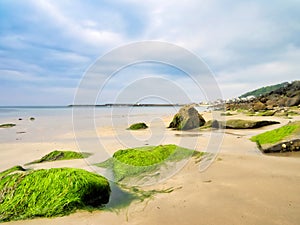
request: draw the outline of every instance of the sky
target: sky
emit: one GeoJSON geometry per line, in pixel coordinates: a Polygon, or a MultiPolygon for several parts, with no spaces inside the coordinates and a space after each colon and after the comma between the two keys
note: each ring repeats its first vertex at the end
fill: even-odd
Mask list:
{"type": "MultiPolygon", "coordinates": [[[[0,105],[65,105],[72,104],[80,83],[91,66],[104,55],[121,46],[143,41],[160,41],[173,44],[189,51],[199,57],[209,69],[224,99],[233,98],[253,89],[287,81],[299,80],[300,62],[300,2],[296,0],[253,0],[249,1],[235,0],[184,0],[180,1],[136,0],[48,0],[0,0],[0,105]]],[[[187,95],[189,100],[194,102],[205,101],[207,93],[193,81],[189,75],[174,66],[158,63],[141,62],[137,65],[130,65],[119,70],[99,89],[97,103],[115,102],[123,97],[123,102],[133,100],[125,97],[131,87],[131,94],[144,93],[151,99],[156,98],[168,102],[168,98],[178,97],[179,103],[182,95],[187,95]],[[163,96],[151,96],[146,90],[156,86],[162,88],[167,84],[163,96]]],[[[133,101],[142,101],[144,97],[140,94],[140,98],[133,101]]],[[[202,88],[207,84],[201,83],[202,88]]]]}

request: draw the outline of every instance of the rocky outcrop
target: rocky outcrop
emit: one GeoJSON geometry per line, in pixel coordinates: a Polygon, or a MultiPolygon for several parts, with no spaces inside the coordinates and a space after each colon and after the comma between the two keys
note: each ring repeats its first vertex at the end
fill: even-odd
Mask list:
{"type": "Polygon", "coordinates": [[[173,128],[179,130],[187,130],[197,128],[204,125],[205,124],[205,120],[204,119],[193,106],[189,105],[182,107],[179,111],[174,117],[168,128],[173,128]]]}
{"type": "Polygon", "coordinates": [[[254,111],[254,112],[267,109],[271,110],[275,108],[276,107],[286,107],[299,106],[300,104],[300,81],[294,81],[294,82],[286,84],[286,85],[276,90],[269,93],[250,100],[243,101],[239,102],[227,103],[226,106],[226,110],[232,110],[243,109],[247,110],[254,111]]]}

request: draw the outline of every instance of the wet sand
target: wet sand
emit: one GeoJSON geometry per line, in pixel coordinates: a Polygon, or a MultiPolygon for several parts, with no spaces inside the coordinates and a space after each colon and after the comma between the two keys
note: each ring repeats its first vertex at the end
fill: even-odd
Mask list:
{"type": "MultiPolygon", "coordinates": [[[[31,220],[9,222],[4,224],[26,224],[30,225],[41,224],[47,225],[62,224],[68,225],[79,224],[101,224],[105,225],[116,224],[173,224],[223,224],[264,224],[299,224],[300,218],[300,168],[299,157],[283,157],[264,155],[257,149],[255,143],[248,140],[251,136],[286,124],[289,120],[273,117],[246,117],[242,115],[235,115],[226,118],[240,118],[266,120],[279,120],[281,124],[253,130],[232,130],[225,132],[222,141],[216,160],[203,172],[199,172],[199,165],[192,160],[176,174],[166,181],[150,186],[144,187],[144,189],[163,189],[172,187],[179,188],[168,194],[158,194],[148,201],[132,203],[128,208],[123,209],[118,212],[98,211],[90,212],[80,211],[65,217],[35,219],[31,220]]],[[[163,144],[171,143],[185,145],[193,145],[197,151],[205,150],[209,143],[210,131],[195,131],[185,132],[166,130],[161,134],[155,136],[155,131],[161,131],[161,121],[166,125],[170,122],[171,115],[156,123],[152,123],[152,129],[139,132],[128,131],[123,128],[97,127],[97,131],[106,150],[110,154],[123,147],[123,140],[133,133],[136,140],[126,144],[151,144],[159,141],[163,144]]],[[[79,150],[72,132],[59,135],[56,141],[47,142],[13,141],[2,141],[0,155],[1,162],[0,171],[15,165],[22,165],[33,160],[37,159],[55,149],[79,150]]],[[[60,161],[35,165],[31,165],[32,168],[73,167],[83,168],[92,171],[90,164],[96,157],[95,155],[90,161],[80,160],[60,161]]],[[[83,130],[81,134],[83,145],[89,141],[91,133],[83,130]]],[[[210,114],[204,114],[205,119],[209,120],[210,114]]]]}

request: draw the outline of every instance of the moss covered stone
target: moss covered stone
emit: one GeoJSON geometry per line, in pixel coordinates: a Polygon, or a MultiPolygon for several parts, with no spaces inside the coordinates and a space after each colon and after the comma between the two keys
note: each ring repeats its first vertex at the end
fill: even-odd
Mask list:
{"type": "Polygon", "coordinates": [[[269,131],[263,133],[252,137],[250,140],[256,142],[258,147],[262,152],[267,153],[276,153],[294,151],[300,151],[300,121],[296,121],[288,124],[279,128],[269,131]]]}
{"type": "Polygon", "coordinates": [[[237,119],[233,119],[231,120],[223,121],[211,120],[205,123],[205,124],[201,129],[209,128],[213,128],[232,129],[254,129],[259,128],[265,126],[276,124],[279,124],[279,122],[275,121],[264,121],[266,120],[260,121],[245,120],[237,119]]]}
{"type": "Polygon", "coordinates": [[[151,172],[159,170],[161,166],[169,162],[177,162],[185,159],[189,157],[194,156],[200,157],[204,154],[190,149],[184,148],[174,145],[160,145],[158,146],[150,146],[142,147],[120,150],[114,153],[113,158],[110,159],[97,165],[101,167],[112,168],[114,175],[115,180],[118,182],[122,181],[125,178],[129,178],[137,176],[142,176],[151,172]]]}
{"type": "Polygon", "coordinates": [[[110,194],[110,188],[108,180],[101,176],[81,169],[65,168],[58,168],[46,170],[26,171],[20,167],[16,167],[0,173],[0,222],[12,220],[24,219],[36,217],[49,217],[65,215],[77,209],[93,208],[100,207],[108,202],[110,194]]]}
{"type": "Polygon", "coordinates": [[[64,160],[79,159],[86,158],[92,154],[88,153],[82,153],[71,151],[62,151],[56,150],[52,152],[42,157],[42,158],[29,163],[26,165],[40,163],[44,162],[48,162],[60,160],[64,160]]]}
{"type": "Polygon", "coordinates": [[[181,108],[178,113],[174,115],[172,122],[170,123],[168,128],[173,128],[179,130],[187,130],[197,128],[204,125],[205,124],[205,120],[204,119],[193,106],[189,105],[181,108]]]}
{"type": "Polygon", "coordinates": [[[268,144],[274,144],[279,142],[285,139],[287,139],[299,137],[300,133],[300,121],[296,121],[288,124],[279,128],[269,131],[263,133],[252,137],[250,140],[257,142],[261,145],[268,144]]]}
{"type": "Polygon", "coordinates": [[[10,128],[16,126],[16,124],[10,123],[6,124],[2,124],[1,123],[0,128],[10,128]]]}
{"type": "Polygon", "coordinates": [[[4,171],[0,172],[0,179],[5,176],[14,172],[22,171],[26,171],[23,167],[19,166],[15,166],[13,167],[8,169],[4,171]]]}
{"type": "Polygon", "coordinates": [[[144,123],[134,123],[136,124],[132,124],[128,129],[129,130],[135,130],[146,129],[149,127],[144,123]]]}

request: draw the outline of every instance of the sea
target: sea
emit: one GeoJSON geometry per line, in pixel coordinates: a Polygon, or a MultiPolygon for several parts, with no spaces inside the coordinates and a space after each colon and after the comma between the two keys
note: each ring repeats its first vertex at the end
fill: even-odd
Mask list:
{"type": "MultiPolygon", "coordinates": [[[[16,126],[12,128],[0,128],[0,143],[18,140],[27,141],[52,141],[59,136],[68,133],[76,131],[92,130],[96,127],[127,127],[134,123],[141,122],[148,124],[159,121],[176,114],[179,110],[181,106],[118,106],[80,107],[58,106],[0,106],[0,124],[5,124],[9,123],[16,124],[16,126]]],[[[207,107],[196,107],[199,112],[207,111],[207,107]]]]}

